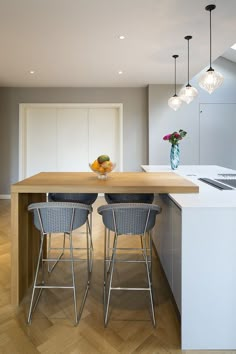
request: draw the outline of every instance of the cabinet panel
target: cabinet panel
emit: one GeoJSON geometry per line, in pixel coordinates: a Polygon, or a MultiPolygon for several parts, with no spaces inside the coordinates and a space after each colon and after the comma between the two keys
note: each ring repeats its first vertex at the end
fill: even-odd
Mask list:
{"type": "Polygon", "coordinates": [[[57,161],[55,157],[56,156],[57,146],[56,120],[57,118],[56,113],[56,109],[46,108],[36,108],[32,109],[28,109],[26,117],[26,136],[25,147],[26,151],[25,158],[25,164],[24,173],[26,178],[40,172],[45,171],[43,172],[57,171],[57,161]]]}
{"type": "Polygon", "coordinates": [[[160,215],[158,215],[158,222],[156,225],[155,230],[154,241],[155,247],[158,243],[158,249],[157,249],[161,263],[168,281],[171,288],[172,288],[172,247],[171,224],[171,214],[170,201],[167,195],[163,195],[156,197],[155,202],[161,207],[162,210],[160,215]]]}
{"type": "Polygon", "coordinates": [[[57,151],[58,171],[66,171],[71,172],[76,171],[80,171],[84,172],[89,171],[89,165],[88,167],[89,157],[88,124],[88,109],[70,108],[64,109],[58,109],[57,122],[57,151]]]}
{"type": "Polygon", "coordinates": [[[102,154],[106,154],[110,156],[112,162],[116,162],[116,171],[120,170],[120,159],[119,155],[120,151],[120,134],[119,119],[118,110],[115,108],[105,108],[101,109],[89,109],[89,158],[91,162],[98,156],[102,154]]]}
{"type": "Polygon", "coordinates": [[[181,263],[182,265],[181,259],[182,239],[181,234],[182,236],[182,219],[181,210],[172,202],[171,212],[172,216],[172,232],[173,254],[173,262],[172,291],[178,308],[180,313],[181,313],[181,263]]]}

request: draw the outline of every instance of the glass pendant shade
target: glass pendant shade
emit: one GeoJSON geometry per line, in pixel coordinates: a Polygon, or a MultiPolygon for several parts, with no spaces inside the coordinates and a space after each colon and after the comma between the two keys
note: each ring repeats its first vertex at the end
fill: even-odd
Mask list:
{"type": "Polygon", "coordinates": [[[180,93],[179,93],[181,100],[188,104],[192,102],[194,98],[198,95],[198,92],[196,88],[192,87],[189,83],[189,40],[192,39],[192,36],[185,36],[184,39],[186,39],[188,42],[188,69],[187,73],[188,77],[188,82],[186,86],[180,90],[180,93]]]}
{"type": "Polygon", "coordinates": [[[214,69],[210,68],[208,71],[203,74],[199,80],[199,86],[206,91],[211,94],[213,92],[219,87],[221,86],[224,80],[224,79],[221,73],[215,71],[214,69]]]}
{"type": "Polygon", "coordinates": [[[176,111],[180,108],[182,104],[182,101],[176,94],[168,100],[168,104],[170,108],[171,108],[175,111],[176,111]]]}
{"type": "Polygon", "coordinates": [[[170,99],[169,97],[168,103],[169,107],[173,109],[175,111],[176,111],[180,108],[182,104],[182,100],[177,96],[176,91],[176,59],[180,56],[176,55],[171,56],[175,59],[175,93],[170,99]]]}
{"type": "Polygon", "coordinates": [[[182,101],[183,101],[188,104],[191,103],[198,94],[198,93],[197,89],[193,87],[189,84],[187,85],[181,89],[179,94],[182,101]]]}
{"type": "Polygon", "coordinates": [[[199,82],[199,86],[206,91],[211,94],[213,92],[219,87],[221,86],[224,80],[223,75],[218,72],[215,71],[212,67],[211,50],[212,44],[211,25],[211,12],[217,7],[214,5],[209,5],[205,7],[205,11],[206,10],[210,12],[210,66],[208,70],[200,77],[199,82]]]}

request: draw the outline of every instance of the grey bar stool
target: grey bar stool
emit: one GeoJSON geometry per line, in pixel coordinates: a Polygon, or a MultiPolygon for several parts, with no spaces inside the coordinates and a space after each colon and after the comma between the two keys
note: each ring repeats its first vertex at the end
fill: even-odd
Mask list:
{"type": "MultiPolygon", "coordinates": [[[[66,289],[73,289],[75,324],[79,322],[88,292],[90,279],[90,242],[89,234],[90,232],[88,215],[92,213],[92,207],[84,204],[60,202],[52,202],[50,203],[36,203],[29,205],[28,210],[33,213],[34,226],[40,231],[40,245],[39,252],[33,286],[28,317],[28,323],[31,323],[33,313],[39,301],[43,289],[57,288],[66,289]],[[72,284],[64,286],[58,284],[54,285],[47,285],[47,282],[45,278],[44,265],[46,263],[52,262],[57,264],[59,262],[70,262],[71,268],[72,284]],[[44,247],[48,234],[53,234],[54,233],[62,233],[68,235],[69,239],[69,257],[57,259],[48,257],[44,253],[44,247]],[[79,313],[77,313],[77,302],[75,276],[74,265],[74,261],[86,261],[87,265],[87,280],[82,301],[80,306],[79,313]],[[78,258],[74,258],[74,249],[85,249],[83,248],[75,248],[73,245],[72,231],[79,228],[84,225],[86,225],[86,250],[87,255],[86,259],[78,258]],[[40,289],[38,293],[35,300],[35,293],[36,289],[40,289]],[[39,273],[41,267],[41,280],[39,283],[39,273]]],[[[64,250],[66,249],[64,244],[64,250]]]]}
{"type": "Polygon", "coordinates": [[[105,226],[104,259],[104,325],[107,326],[110,300],[112,291],[126,290],[133,291],[149,291],[153,326],[156,324],[153,300],[152,281],[152,238],[151,231],[155,225],[156,215],[160,213],[160,207],[152,204],[138,203],[119,203],[100,206],[98,209],[98,213],[102,215],[102,219],[105,226]],[[147,283],[147,287],[129,288],[131,287],[113,287],[113,277],[115,265],[117,262],[126,263],[126,262],[137,263],[144,263],[146,269],[147,283]],[[124,250],[124,248],[117,248],[118,240],[123,235],[140,235],[141,239],[141,248],[125,248],[125,250],[140,250],[143,258],[140,260],[124,260],[119,258],[117,254],[117,250],[124,250]],[[113,243],[111,240],[111,232],[114,233],[113,243]]]}
{"type": "MultiPolygon", "coordinates": [[[[48,196],[48,201],[51,202],[64,202],[79,203],[88,205],[92,206],[92,205],[96,200],[98,196],[98,193],[49,193],[48,196]]],[[[89,224],[90,232],[89,231],[90,241],[90,272],[92,272],[93,256],[93,250],[92,229],[92,213],[90,213],[90,220],[89,224]]],[[[65,235],[64,235],[62,251],[60,255],[58,257],[57,261],[53,264],[52,265],[48,264],[48,272],[51,272],[55,266],[58,260],[62,257],[64,253],[65,239],[65,235]]],[[[48,243],[48,252],[50,256],[51,251],[55,249],[56,248],[52,246],[51,237],[49,234],[48,243]]]]}

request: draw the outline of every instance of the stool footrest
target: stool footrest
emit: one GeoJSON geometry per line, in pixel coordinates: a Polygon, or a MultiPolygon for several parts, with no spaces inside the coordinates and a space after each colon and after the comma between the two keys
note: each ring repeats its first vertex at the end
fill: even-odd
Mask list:
{"type": "Polygon", "coordinates": [[[46,285],[36,285],[35,288],[46,289],[56,288],[67,289],[74,289],[74,286],[62,286],[46,285]]]}
{"type": "Polygon", "coordinates": [[[136,288],[120,287],[112,287],[109,289],[114,290],[124,290],[137,291],[141,291],[139,290],[146,291],[150,291],[150,288],[136,288]]]}

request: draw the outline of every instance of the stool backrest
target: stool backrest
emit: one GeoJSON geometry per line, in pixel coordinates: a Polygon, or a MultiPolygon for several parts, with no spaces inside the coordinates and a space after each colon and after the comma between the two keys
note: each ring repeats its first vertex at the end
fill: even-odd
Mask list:
{"type": "Polygon", "coordinates": [[[152,229],[155,225],[156,215],[160,213],[160,207],[156,205],[151,204],[139,203],[121,203],[117,204],[110,204],[102,206],[98,208],[98,213],[102,215],[104,225],[110,230],[115,232],[120,235],[123,234],[141,234],[152,229]]]}
{"type": "Polygon", "coordinates": [[[28,210],[33,212],[34,220],[34,224],[37,229],[44,233],[58,233],[70,232],[75,229],[83,225],[87,220],[88,214],[92,212],[92,207],[84,204],[75,203],[59,202],[43,203],[34,203],[28,206],[28,210]]]}
{"type": "Polygon", "coordinates": [[[119,203],[145,203],[152,204],[152,203],[154,199],[154,194],[152,193],[141,194],[133,193],[108,193],[110,194],[105,193],[104,195],[105,199],[108,204],[119,203]]]}
{"type": "Polygon", "coordinates": [[[96,193],[49,193],[48,196],[48,201],[59,202],[66,202],[79,203],[89,205],[93,204],[96,200],[98,196],[98,194],[96,193]]]}

